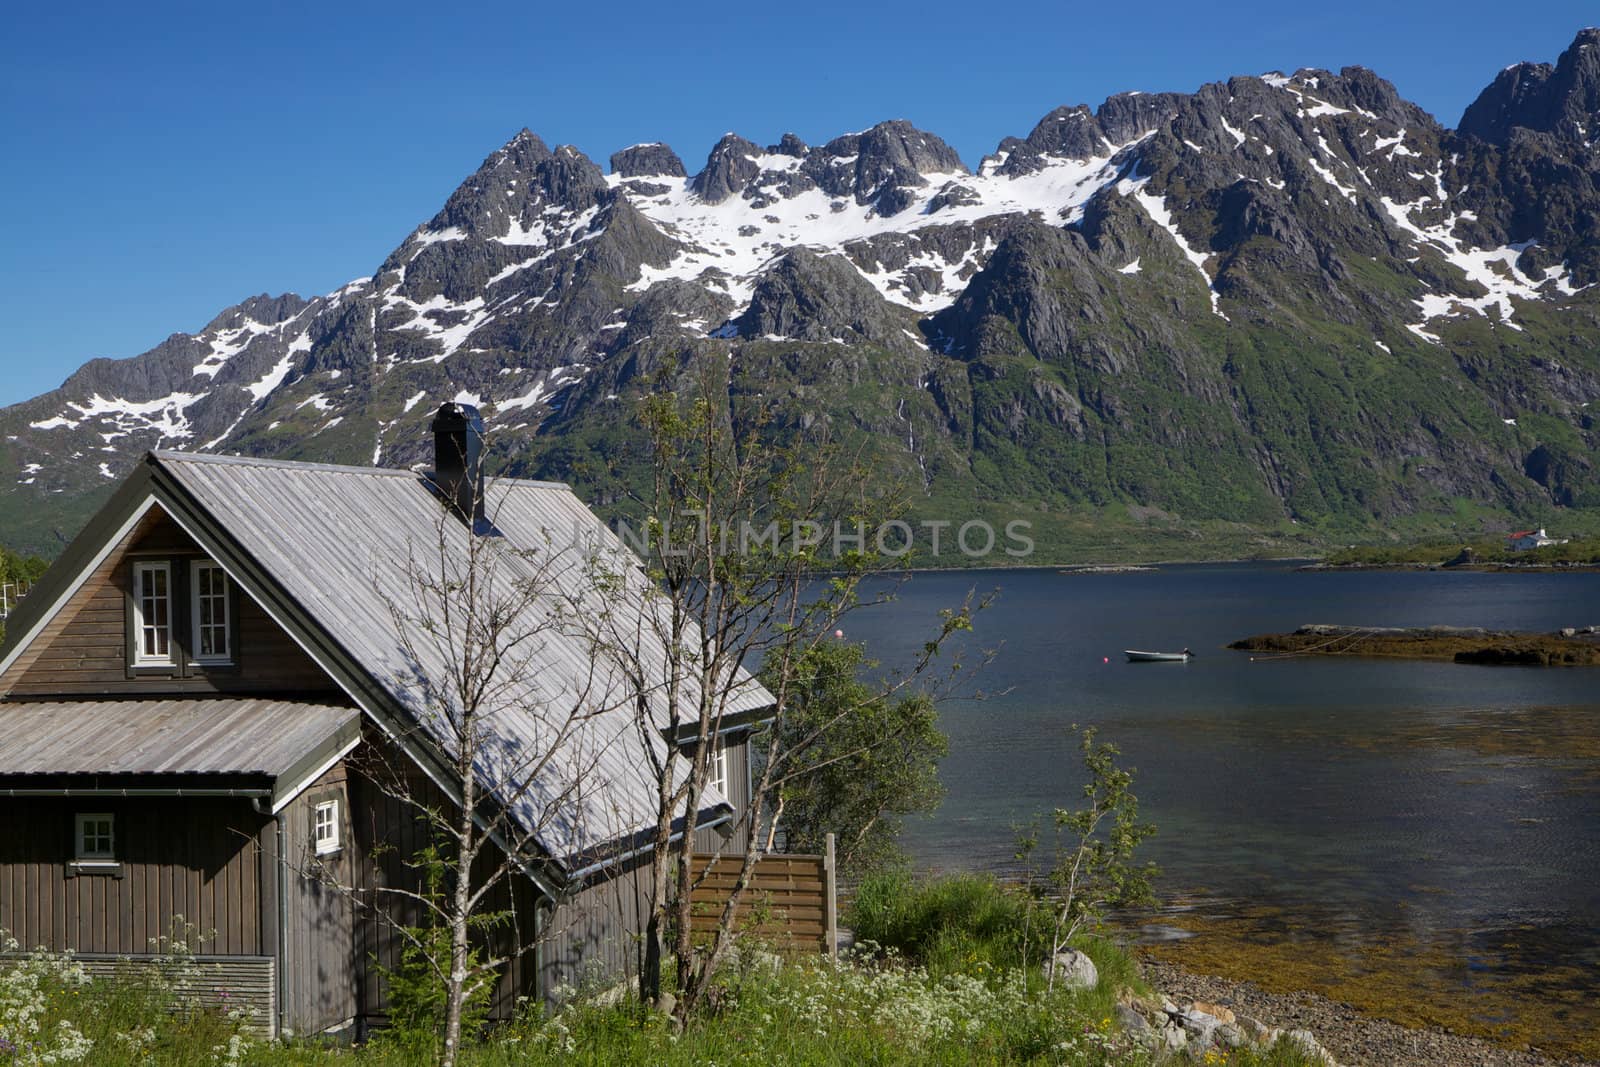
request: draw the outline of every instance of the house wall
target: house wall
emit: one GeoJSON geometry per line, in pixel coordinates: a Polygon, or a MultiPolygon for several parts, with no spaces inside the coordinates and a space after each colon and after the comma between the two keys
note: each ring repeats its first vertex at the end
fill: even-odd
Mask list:
{"type": "MultiPolygon", "coordinates": [[[[387,742],[370,736],[347,761],[353,768],[346,784],[351,810],[349,873],[361,904],[354,922],[354,958],[358,967],[355,994],[358,1013],[369,1022],[384,1022],[388,1015],[388,989],[382,972],[399,970],[406,941],[398,927],[424,925],[424,909],[414,901],[385,889],[424,890],[426,878],[411,863],[430,842],[429,826],[412,803],[399,797],[393,785],[381,788],[373,780],[390,778],[376,768],[410,766],[387,742]]],[[[487,937],[487,951],[512,957],[493,993],[490,1017],[503,1020],[513,1016],[518,998],[536,994],[536,953],[516,950],[533,945],[538,894],[530,879],[518,874],[500,882],[479,911],[483,915],[498,915],[501,921],[487,937]]],[[[415,802],[444,811],[454,811],[454,805],[424,776],[413,768],[403,784],[415,802]]],[[[486,849],[474,876],[482,882],[501,861],[501,854],[492,846],[486,849]]]]}
{"type": "Polygon", "coordinates": [[[584,888],[549,908],[541,921],[538,960],[539,992],[547,1001],[560,998],[564,986],[579,989],[605,988],[623,981],[636,980],[640,972],[643,933],[648,919],[651,870],[647,854],[626,866],[620,873],[584,888]]]}
{"type": "Polygon", "coordinates": [[[749,759],[749,732],[745,732],[730,735],[725,742],[728,778],[727,796],[735,808],[734,823],[696,831],[695,851],[701,853],[721,852],[725,855],[738,855],[744,852],[749,841],[750,827],[741,819],[748,812],[751,798],[751,769],[749,759]]]}
{"type": "Polygon", "coordinates": [[[285,894],[284,980],[283,999],[284,1025],[299,1034],[317,1033],[347,1025],[358,1013],[356,972],[364,962],[356,957],[355,906],[351,894],[354,866],[346,766],[341,760],[281,811],[285,894]],[[313,828],[315,805],[330,800],[339,802],[341,851],[318,856],[315,850],[313,828]]]}
{"type": "MultiPolygon", "coordinates": [[[[500,915],[501,923],[491,935],[490,951],[513,956],[492,997],[491,1018],[511,1018],[519,997],[552,999],[563,986],[606,986],[638,976],[641,935],[649,912],[650,873],[647,853],[623,866],[620,872],[584,887],[554,903],[542,899],[531,880],[520,873],[498,886],[483,911],[500,915]]],[[[421,909],[403,898],[381,892],[383,887],[415,889],[423,884],[419,873],[407,864],[427,843],[429,834],[411,806],[357,771],[350,775],[354,883],[367,904],[356,917],[355,932],[359,1011],[368,1021],[383,1022],[388,1015],[387,990],[380,970],[399,968],[404,942],[395,924],[419,925],[421,909]],[[365,964],[375,958],[378,968],[365,964]]],[[[370,736],[350,759],[358,767],[369,767],[385,753],[393,767],[400,761],[386,743],[370,736]]],[[[426,779],[416,774],[406,784],[418,800],[449,811],[449,801],[426,779]]],[[[744,781],[743,745],[730,750],[730,779],[744,781]]],[[[478,873],[480,879],[501,859],[497,850],[490,848],[478,873]]]]}
{"type": "MultiPolygon", "coordinates": [[[[128,677],[126,596],[131,582],[131,561],[138,556],[199,557],[205,555],[179,526],[156,509],[89,577],[20,660],[0,678],[0,695],[15,697],[118,695],[148,693],[239,694],[243,693],[334,694],[334,683],[249,597],[236,590],[237,627],[235,665],[221,668],[193,668],[191,677],[154,676],[128,677]]],[[[187,619],[186,604],[177,612],[179,619],[187,619]]]]}
{"type": "Polygon", "coordinates": [[[0,929],[7,929],[23,946],[91,953],[133,954],[149,952],[152,939],[170,934],[179,919],[215,937],[192,945],[196,950],[216,955],[264,955],[273,953],[262,937],[259,844],[271,818],[254,812],[247,800],[224,798],[0,798],[0,929]],[[122,874],[74,874],[69,865],[73,855],[74,814],[107,811],[116,817],[116,850],[122,874]]]}

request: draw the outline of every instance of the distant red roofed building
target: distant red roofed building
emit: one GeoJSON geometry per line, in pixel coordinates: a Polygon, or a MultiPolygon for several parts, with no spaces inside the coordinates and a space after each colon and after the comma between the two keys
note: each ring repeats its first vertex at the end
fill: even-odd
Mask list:
{"type": "Polygon", "coordinates": [[[1524,531],[1507,534],[1509,547],[1512,551],[1526,551],[1546,546],[1567,543],[1565,539],[1559,540],[1550,538],[1543,527],[1535,531],[1524,531]]]}

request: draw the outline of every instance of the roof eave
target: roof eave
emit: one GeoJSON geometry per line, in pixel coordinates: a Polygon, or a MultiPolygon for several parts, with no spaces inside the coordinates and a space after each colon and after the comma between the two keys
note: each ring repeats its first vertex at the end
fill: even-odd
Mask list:
{"type": "MultiPolygon", "coordinates": [[[[745,710],[724,713],[717,722],[717,729],[713,732],[718,735],[727,735],[762,725],[772,720],[776,713],[776,701],[770,704],[745,710]]],[[[695,740],[699,734],[698,720],[680,723],[676,735],[679,742],[695,740]]]]}
{"type": "Polygon", "coordinates": [[[258,771],[241,772],[84,774],[68,773],[0,774],[0,797],[202,797],[264,800],[273,794],[273,775],[258,771]]]}

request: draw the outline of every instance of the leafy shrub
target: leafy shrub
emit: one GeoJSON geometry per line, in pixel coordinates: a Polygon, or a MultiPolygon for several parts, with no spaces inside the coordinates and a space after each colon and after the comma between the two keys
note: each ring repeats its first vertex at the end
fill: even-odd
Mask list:
{"type": "MultiPolygon", "coordinates": [[[[453,938],[446,922],[446,881],[452,872],[440,846],[432,844],[421,848],[410,864],[424,873],[420,899],[424,907],[424,924],[400,927],[403,944],[398,968],[375,966],[388,988],[390,1026],[383,1038],[416,1053],[434,1053],[443,1047],[450,1000],[449,975],[453,938]]],[[[488,1018],[493,991],[492,981],[468,986],[461,1007],[461,1034],[464,1041],[480,1035],[488,1018]]],[[[480,932],[491,929],[505,918],[501,912],[485,912],[471,916],[469,925],[480,932]]],[[[481,948],[471,947],[466,960],[469,971],[482,963],[481,948]]]]}
{"type": "Polygon", "coordinates": [[[919,881],[902,868],[871,875],[863,880],[847,910],[845,920],[860,942],[869,941],[893,950],[940,973],[963,970],[980,961],[997,968],[1021,966],[1029,924],[1039,922],[1029,898],[988,875],[966,873],[919,881]]]}
{"type": "MultiPolygon", "coordinates": [[[[442,1044],[448,1004],[448,990],[445,976],[437,968],[436,963],[449,964],[451,939],[449,929],[441,924],[430,927],[408,928],[407,941],[401,952],[400,964],[396,969],[378,968],[388,985],[390,1004],[388,1039],[415,1050],[432,1051],[442,1044]]],[[[463,1004],[461,1031],[464,1038],[481,1032],[488,1016],[492,987],[486,984],[477,987],[463,1004]]],[[[469,965],[479,962],[480,953],[475,949],[469,956],[469,965]]]]}

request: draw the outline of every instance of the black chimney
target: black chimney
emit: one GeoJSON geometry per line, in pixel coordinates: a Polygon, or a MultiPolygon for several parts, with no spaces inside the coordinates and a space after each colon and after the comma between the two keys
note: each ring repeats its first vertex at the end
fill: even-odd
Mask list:
{"type": "Polygon", "coordinates": [[[484,518],[482,451],[484,424],[479,411],[471,405],[448,402],[440,406],[431,425],[435,444],[435,483],[460,516],[476,529],[484,518]]]}

